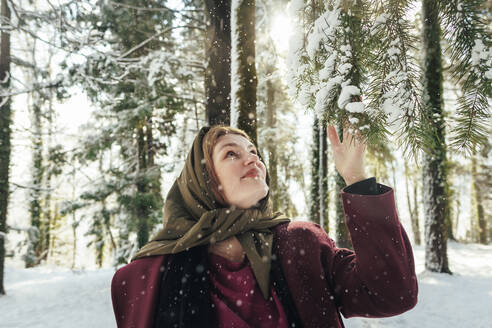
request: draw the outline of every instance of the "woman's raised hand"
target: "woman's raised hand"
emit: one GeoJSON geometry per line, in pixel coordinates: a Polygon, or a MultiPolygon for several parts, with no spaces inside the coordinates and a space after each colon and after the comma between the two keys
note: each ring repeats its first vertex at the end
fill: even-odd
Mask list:
{"type": "Polygon", "coordinates": [[[349,132],[347,127],[344,128],[343,133],[343,140],[341,143],[336,128],[333,126],[328,126],[328,137],[330,141],[335,164],[336,169],[345,181],[347,185],[366,179],[364,164],[364,155],[366,147],[365,141],[360,138],[360,133],[356,138],[349,132]]]}

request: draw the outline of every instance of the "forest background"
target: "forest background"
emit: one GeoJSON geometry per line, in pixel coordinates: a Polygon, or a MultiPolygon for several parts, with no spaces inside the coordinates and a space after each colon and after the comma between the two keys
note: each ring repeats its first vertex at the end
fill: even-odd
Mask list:
{"type": "Polygon", "coordinates": [[[450,273],[446,247],[448,239],[463,243],[489,244],[492,238],[490,111],[492,69],[491,28],[491,1],[231,1],[148,1],[144,0],[18,1],[2,0],[0,73],[0,295],[9,289],[3,283],[4,263],[21,263],[27,268],[49,264],[73,269],[122,266],[161,227],[162,203],[172,182],[178,175],[193,138],[200,127],[220,123],[241,127],[254,137],[269,169],[274,206],[294,219],[311,220],[321,224],[341,247],[351,247],[338,198],[344,181],[336,174],[327,146],[326,124],[336,124],[340,130],[345,121],[370,141],[367,157],[368,174],[395,188],[399,215],[414,244],[425,246],[425,270],[450,273]]]}

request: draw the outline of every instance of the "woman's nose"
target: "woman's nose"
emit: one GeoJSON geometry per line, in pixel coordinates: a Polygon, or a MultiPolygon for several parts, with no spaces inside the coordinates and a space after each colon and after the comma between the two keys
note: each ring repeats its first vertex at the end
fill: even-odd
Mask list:
{"type": "Polygon", "coordinates": [[[246,166],[252,163],[259,161],[259,159],[258,155],[253,153],[249,152],[247,156],[246,155],[245,166],[246,166]]]}

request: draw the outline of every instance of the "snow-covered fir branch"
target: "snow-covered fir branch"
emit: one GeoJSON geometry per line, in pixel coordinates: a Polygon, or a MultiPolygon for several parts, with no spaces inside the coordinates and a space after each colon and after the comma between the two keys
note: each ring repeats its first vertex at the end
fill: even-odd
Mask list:
{"type": "Polygon", "coordinates": [[[418,79],[420,72],[414,56],[417,37],[411,32],[412,24],[405,15],[411,8],[411,2],[406,0],[394,1],[382,0],[375,2],[372,11],[372,23],[370,27],[370,38],[373,45],[368,63],[370,69],[367,95],[369,99],[371,109],[382,113],[385,117],[391,131],[399,136],[398,140],[403,144],[406,154],[410,150],[415,154],[417,150],[421,148],[424,138],[421,127],[421,120],[425,118],[421,101],[421,94],[422,86],[418,79]]]}
{"type": "Polygon", "coordinates": [[[490,132],[490,124],[485,123],[490,120],[490,106],[492,94],[492,40],[487,8],[487,1],[481,0],[472,0],[468,1],[458,0],[440,2],[443,18],[442,17],[444,35],[450,46],[447,50],[451,58],[451,71],[454,81],[462,87],[461,95],[458,99],[457,118],[451,134],[452,145],[457,149],[470,152],[476,144],[484,145],[490,132]]]}
{"type": "Polygon", "coordinates": [[[372,113],[367,110],[366,106],[361,100],[361,77],[359,48],[353,49],[356,44],[355,39],[361,38],[361,22],[355,22],[354,12],[361,9],[355,7],[355,2],[330,1],[317,7],[306,5],[301,1],[297,1],[292,4],[292,14],[296,15],[297,25],[289,53],[289,76],[292,81],[290,94],[294,96],[300,104],[315,111],[317,117],[325,117],[332,122],[344,122],[348,120],[353,128],[364,131],[369,130],[372,113]]]}

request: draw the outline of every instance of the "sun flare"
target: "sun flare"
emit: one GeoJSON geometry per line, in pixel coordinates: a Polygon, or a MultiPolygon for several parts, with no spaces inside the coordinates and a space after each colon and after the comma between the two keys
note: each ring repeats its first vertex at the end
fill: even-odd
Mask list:
{"type": "Polygon", "coordinates": [[[288,51],[289,41],[292,29],[292,21],[286,13],[279,13],[273,17],[271,28],[271,36],[273,40],[278,51],[282,53],[288,51]]]}

